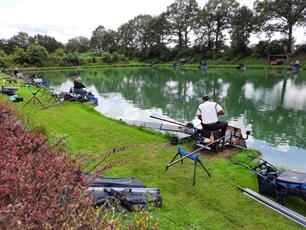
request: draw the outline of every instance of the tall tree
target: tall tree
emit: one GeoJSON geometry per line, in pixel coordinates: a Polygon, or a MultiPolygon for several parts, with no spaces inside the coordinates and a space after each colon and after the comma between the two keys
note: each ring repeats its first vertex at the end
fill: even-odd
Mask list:
{"type": "Polygon", "coordinates": [[[241,54],[239,55],[247,54],[249,39],[250,35],[253,31],[255,26],[256,21],[252,10],[248,9],[246,6],[242,6],[242,7],[236,10],[234,16],[232,17],[231,24],[231,28],[230,32],[231,36],[231,47],[233,51],[234,54],[241,54]]]}
{"type": "Polygon", "coordinates": [[[214,23],[213,27],[214,29],[214,37],[215,41],[214,42],[214,46],[216,53],[219,52],[224,42],[224,34],[223,32],[229,28],[231,19],[239,5],[235,0],[209,0],[205,6],[207,12],[210,16],[211,19],[214,23]]]}
{"type": "Polygon", "coordinates": [[[129,22],[122,24],[118,29],[119,41],[119,48],[124,51],[128,50],[132,50],[137,48],[135,43],[134,42],[134,37],[136,33],[130,20],[129,22]]]}
{"type": "Polygon", "coordinates": [[[92,32],[92,35],[90,39],[90,44],[91,48],[100,50],[101,48],[103,51],[103,43],[104,37],[107,32],[106,28],[104,26],[100,25],[92,32]]]}
{"type": "Polygon", "coordinates": [[[10,42],[17,45],[19,47],[24,49],[28,47],[31,42],[31,37],[28,33],[24,32],[20,32],[16,35],[15,35],[9,39],[9,43],[10,42]]]}
{"type": "Polygon", "coordinates": [[[20,47],[18,48],[26,49],[32,41],[32,37],[28,34],[25,32],[19,32],[18,34],[13,36],[9,39],[2,39],[0,43],[1,49],[2,47],[4,51],[5,50],[6,53],[10,54],[14,52],[15,52],[15,48],[20,47]]]}
{"type": "Polygon", "coordinates": [[[89,39],[85,37],[81,36],[80,36],[68,40],[67,45],[66,43],[66,48],[68,52],[84,52],[88,51],[90,47],[89,43],[89,39]]]}
{"type": "Polygon", "coordinates": [[[195,45],[201,49],[209,52],[213,50],[214,44],[214,21],[212,17],[212,14],[209,13],[205,7],[199,11],[199,12],[196,18],[196,22],[195,33],[196,37],[195,41],[195,45]]]}
{"type": "Polygon", "coordinates": [[[292,52],[292,48],[294,40],[293,34],[293,30],[295,26],[304,25],[306,22],[306,0],[256,0],[254,4],[254,8],[263,20],[263,28],[266,28],[266,30],[271,30],[279,32],[286,36],[287,40],[287,48],[289,52],[292,52]]]}
{"type": "Polygon", "coordinates": [[[166,15],[165,13],[161,13],[161,14],[155,17],[153,17],[150,23],[149,28],[149,36],[151,39],[153,45],[164,46],[165,46],[167,42],[166,38],[167,34],[167,30],[168,31],[170,26],[167,21],[166,19],[166,15]]]}
{"type": "Polygon", "coordinates": [[[0,49],[4,50],[6,53],[9,53],[9,50],[7,45],[8,43],[7,39],[0,39],[0,49]]]}
{"type": "Polygon", "coordinates": [[[174,3],[167,7],[167,11],[166,13],[168,22],[170,26],[169,33],[170,37],[170,41],[176,43],[178,47],[188,47],[189,41],[189,36],[190,32],[194,29],[195,23],[195,18],[199,10],[199,8],[196,0],[175,0],[174,3]]]}
{"type": "Polygon", "coordinates": [[[132,52],[134,56],[137,52],[148,48],[151,41],[150,30],[150,26],[153,20],[152,16],[148,15],[138,15],[124,24],[120,26],[118,30],[119,40],[119,45],[121,50],[131,52],[132,52]]]}
{"type": "Polygon", "coordinates": [[[42,35],[38,34],[31,39],[33,42],[34,43],[38,44],[46,48],[49,53],[51,53],[55,51],[56,49],[63,48],[64,46],[63,44],[59,42],[54,38],[50,36],[46,35],[42,35]]]}
{"type": "Polygon", "coordinates": [[[117,43],[118,41],[118,35],[116,31],[112,30],[107,30],[104,26],[100,25],[92,32],[91,40],[90,38],[90,44],[91,48],[99,50],[102,50],[112,52],[116,50],[118,45],[117,43]]]}
{"type": "Polygon", "coordinates": [[[149,44],[151,40],[150,33],[150,26],[153,19],[152,16],[148,15],[139,15],[135,17],[131,22],[134,27],[135,34],[134,41],[138,49],[140,49],[140,50],[148,48],[149,44]]]}
{"type": "Polygon", "coordinates": [[[140,58],[146,59],[151,58],[149,59],[156,58],[163,59],[163,60],[169,56],[169,51],[166,46],[167,42],[167,32],[169,28],[169,24],[167,22],[165,15],[165,13],[163,13],[158,16],[151,18],[149,22],[148,23],[145,34],[146,43],[146,47],[142,50],[140,54],[140,58]]]}

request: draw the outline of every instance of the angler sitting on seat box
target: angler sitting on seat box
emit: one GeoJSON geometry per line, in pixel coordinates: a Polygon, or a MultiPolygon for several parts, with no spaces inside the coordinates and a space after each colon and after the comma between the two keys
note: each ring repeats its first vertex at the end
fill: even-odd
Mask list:
{"type": "Polygon", "coordinates": [[[86,95],[87,92],[85,88],[87,87],[81,82],[81,78],[79,76],[78,78],[74,80],[74,93],[77,94],[86,95]]]}
{"type": "Polygon", "coordinates": [[[203,129],[204,132],[208,132],[210,136],[211,131],[214,131],[221,130],[221,136],[219,137],[224,137],[227,129],[228,123],[223,121],[219,121],[218,118],[219,115],[225,115],[225,113],[221,106],[215,102],[208,100],[210,99],[209,95],[205,95],[201,98],[203,99],[203,103],[199,105],[198,109],[197,110],[197,115],[201,122],[203,129]]]}

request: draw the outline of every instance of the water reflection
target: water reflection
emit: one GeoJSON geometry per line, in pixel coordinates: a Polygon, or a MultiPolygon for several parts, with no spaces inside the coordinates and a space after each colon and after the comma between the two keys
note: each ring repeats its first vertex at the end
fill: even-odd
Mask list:
{"type": "Polygon", "coordinates": [[[294,80],[285,78],[281,81],[275,84],[272,88],[260,87],[256,86],[252,83],[249,82],[245,84],[243,90],[244,90],[244,94],[246,98],[252,100],[257,104],[261,106],[265,110],[274,110],[278,105],[286,109],[302,110],[306,110],[306,85],[305,83],[297,85],[294,80]]]}
{"type": "Polygon", "coordinates": [[[300,84],[301,85],[296,85],[290,78],[287,83],[286,92],[283,103],[283,107],[287,109],[304,110],[306,109],[306,83],[300,84]]]}
{"type": "MultiPolygon", "coordinates": [[[[295,79],[291,76],[287,77],[280,74],[267,74],[265,70],[249,70],[241,73],[236,71],[226,70],[210,70],[204,73],[197,70],[173,71],[165,69],[141,69],[124,68],[120,69],[107,69],[92,71],[80,72],[83,81],[93,92],[99,94],[99,111],[108,116],[128,120],[148,120],[151,114],[168,116],[181,122],[194,121],[197,106],[201,102],[200,98],[206,92],[210,93],[215,101],[221,105],[227,113],[225,117],[230,123],[241,127],[245,130],[252,129],[254,138],[248,142],[252,147],[260,150],[264,153],[264,157],[279,165],[306,172],[306,145],[305,138],[306,132],[305,128],[306,120],[306,78],[300,73],[299,77],[295,79]]],[[[41,74],[45,80],[50,80],[50,84],[67,91],[72,85],[74,75],[67,72],[46,72],[41,74]]]]}

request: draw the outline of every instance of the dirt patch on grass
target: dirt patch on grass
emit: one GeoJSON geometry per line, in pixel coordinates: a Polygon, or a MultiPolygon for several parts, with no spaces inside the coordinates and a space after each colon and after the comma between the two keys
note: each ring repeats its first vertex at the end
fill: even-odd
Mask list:
{"type": "Polygon", "coordinates": [[[233,153],[237,152],[237,148],[231,147],[226,147],[225,149],[221,150],[217,151],[219,152],[214,152],[207,150],[200,151],[200,154],[203,156],[205,156],[210,159],[217,158],[229,159],[233,153]]]}

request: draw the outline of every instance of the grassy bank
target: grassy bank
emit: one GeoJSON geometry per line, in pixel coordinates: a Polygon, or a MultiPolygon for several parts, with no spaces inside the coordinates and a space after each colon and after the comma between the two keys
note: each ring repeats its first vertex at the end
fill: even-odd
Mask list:
{"type": "MultiPolygon", "coordinates": [[[[68,70],[85,70],[90,69],[107,68],[130,67],[146,67],[150,68],[152,66],[149,62],[132,61],[127,62],[121,62],[106,64],[97,64],[87,65],[75,66],[53,67],[20,67],[19,69],[23,71],[29,72],[40,71],[45,71],[68,70]]],[[[248,58],[244,60],[244,61],[248,69],[266,69],[270,68],[277,69],[284,69],[286,65],[281,65],[271,66],[267,64],[267,60],[261,59],[248,58]]],[[[208,64],[209,68],[214,68],[233,69],[237,67],[240,62],[240,58],[235,58],[231,60],[215,59],[217,60],[208,60],[208,64]]],[[[179,64],[180,68],[199,68],[199,63],[187,63],[185,64],[179,64]]],[[[155,63],[153,66],[157,68],[168,68],[172,66],[172,61],[168,63],[155,63]]],[[[8,70],[14,70],[13,65],[10,69],[9,67],[8,70]]],[[[301,62],[302,68],[306,63],[301,62]]]]}
{"type": "MultiPolygon", "coordinates": [[[[71,102],[42,110],[40,106],[31,104],[22,109],[23,103],[15,104],[20,112],[20,116],[26,123],[29,129],[38,128],[46,135],[51,143],[62,137],[65,137],[65,144],[73,158],[80,153],[86,153],[81,162],[84,170],[92,170],[99,164],[112,163],[112,168],[107,171],[107,175],[118,177],[132,177],[145,183],[147,187],[160,187],[164,202],[161,210],[154,209],[152,213],[160,219],[159,229],[301,229],[298,225],[275,212],[242,195],[236,188],[237,184],[257,191],[256,178],[245,169],[232,163],[237,160],[246,160],[246,155],[256,153],[252,150],[242,151],[237,149],[231,159],[225,158],[223,154],[216,154],[208,153],[203,156],[202,160],[212,175],[212,179],[208,177],[199,166],[196,186],[192,188],[193,163],[186,161],[171,168],[165,173],[165,166],[177,151],[177,147],[169,145],[167,139],[163,136],[154,132],[132,127],[105,117],[100,114],[88,105],[71,102]],[[105,160],[105,155],[110,155],[105,160]]],[[[287,203],[289,207],[306,216],[306,204],[298,199],[290,198],[287,203]]],[[[19,92],[27,101],[30,95],[26,88],[22,88],[19,92]]],[[[184,148],[191,150],[190,144],[185,144],[184,148]]],[[[0,100],[7,100],[5,96],[0,96],[0,100]]],[[[43,97],[43,101],[47,102],[47,97],[43,97]]]]}
{"type": "MultiPolygon", "coordinates": [[[[119,63],[117,64],[95,65],[87,66],[77,66],[55,67],[34,67],[20,68],[18,69],[26,73],[41,72],[48,71],[46,72],[55,71],[61,71],[68,70],[66,71],[73,70],[73,71],[80,70],[103,69],[108,68],[120,68],[124,67],[139,68],[151,68],[151,65],[146,63],[130,64],[119,63]]],[[[255,64],[253,65],[247,65],[247,69],[264,69],[281,70],[285,69],[285,65],[270,66],[265,64],[255,64]]],[[[209,69],[236,69],[237,65],[238,64],[211,64],[210,66],[209,64],[209,69]]],[[[180,69],[197,69],[199,68],[199,64],[184,64],[179,66],[180,69]]],[[[154,63],[153,68],[171,68],[171,63],[167,63],[165,64],[155,64],[154,63]]],[[[8,71],[12,71],[15,69],[13,68],[9,68],[8,71]]]]}

